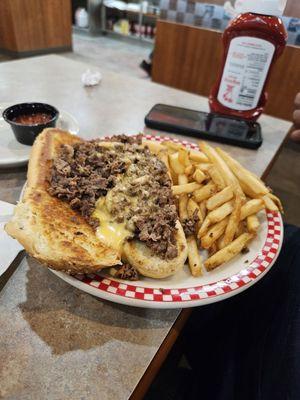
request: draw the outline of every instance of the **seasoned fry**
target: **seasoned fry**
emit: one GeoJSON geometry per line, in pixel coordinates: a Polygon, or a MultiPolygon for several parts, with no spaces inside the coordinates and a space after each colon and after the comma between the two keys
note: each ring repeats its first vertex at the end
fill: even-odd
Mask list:
{"type": "Polygon", "coordinates": [[[224,235],[223,235],[217,240],[216,244],[217,242],[217,246],[218,250],[220,250],[225,247],[223,243],[224,241],[224,235]]]}
{"type": "Polygon", "coordinates": [[[251,200],[250,200],[242,206],[241,211],[241,216],[240,218],[242,221],[251,215],[256,214],[265,207],[264,205],[264,201],[261,199],[253,199],[251,200]]]}
{"type": "Polygon", "coordinates": [[[196,170],[193,175],[193,179],[198,183],[200,184],[206,179],[206,175],[199,169],[196,169],[196,170]]]}
{"type": "Polygon", "coordinates": [[[205,219],[207,214],[206,200],[203,200],[203,201],[199,203],[200,209],[203,219],[205,219]]]}
{"type": "Polygon", "coordinates": [[[212,164],[210,163],[198,163],[200,164],[196,164],[196,169],[200,169],[201,171],[206,173],[212,166],[212,164]]]}
{"type": "Polygon", "coordinates": [[[211,211],[217,208],[230,200],[234,197],[234,193],[233,192],[232,187],[228,186],[220,192],[214,195],[207,200],[206,205],[207,209],[211,211]]]}
{"type": "Polygon", "coordinates": [[[218,170],[219,172],[222,176],[227,186],[232,186],[234,191],[235,191],[245,199],[245,197],[244,193],[241,188],[237,179],[228,166],[222,158],[216,151],[216,150],[204,142],[201,142],[199,145],[200,149],[207,155],[209,159],[215,166],[218,170]]]}
{"type": "Polygon", "coordinates": [[[204,218],[202,215],[202,211],[201,213],[200,207],[191,197],[189,200],[188,198],[187,209],[188,213],[188,217],[191,218],[194,216],[195,212],[199,219],[199,224],[202,224],[204,220],[204,218]]]}
{"type": "Polygon", "coordinates": [[[241,197],[237,194],[234,201],[234,208],[232,214],[230,215],[228,223],[226,227],[224,238],[222,244],[224,247],[230,244],[233,240],[236,234],[240,220],[242,201],[241,197]]]}
{"type": "Polygon", "coordinates": [[[223,234],[225,230],[228,223],[228,217],[216,224],[211,228],[208,231],[206,235],[201,238],[201,246],[205,249],[209,249],[223,234]]]}
{"type": "Polygon", "coordinates": [[[218,250],[218,247],[217,242],[214,242],[210,248],[208,250],[209,257],[210,257],[215,254],[218,250]]]}
{"type": "Polygon", "coordinates": [[[198,277],[202,275],[202,259],[199,253],[196,240],[194,236],[191,236],[187,238],[188,252],[188,259],[190,270],[191,272],[194,277],[198,277]]]}
{"type": "Polygon", "coordinates": [[[233,202],[229,202],[224,204],[220,207],[210,212],[206,217],[198,233],[198,238],[200,238],[204,236],[207,232],[210,225],[217,223],[221,221],[231,214],[233,210],[233,202]]]}
{"type": "Polygon", "coordinates": [[[284,213],[284,211],[283,206],[279,198],[278,197],[271,193],[270,194],[269,192],[268,197],[270,197],[277,206],[279,210],[283,215],[284,213]]]}
{"type": "Polygon", "coordinates": [[[186,167],[192,164],[189,158],[189,153],[186,148],[180,148],[178,152],[178,159],[181,164],[186,167]]]}
{"type": "Polygon", "coordinates": [[[207,232],[211,224],[210,220],[206,217],[199,230],[197,236],[198,239],[201,239],[207,232]]]}
{"type": "Polygon", "coordinates": [[[272,211],[279,211],[278,207],[277,206],[273,200],[267,195],[262,198],[264,202],[266,209],[272,211]]]}
{"type": "Polygon", "coordinates": [[[172,191],[174,196],[176,196],[184,194],[188,194],[192,193],[197,190],[201,188],[201,185],[196,182],[191,182],[193,183],[187,183],[182,185],[178,185],[172,186],[172,191]]]}
{"type": "Polygon", "coordinates": [[[225,182],[222,176],[216,167],[212,166],[213,167],[209,168],[208,173],[212,180],[215,184],[218,190],[223,190],[226,186],[225,182]]]}
{"type": "Polygon", "coordinates": [[[234,208],[233,203],[232,201],[226,203],[214,210],[208,213],[207,218],[210,220],[211,224],[219,222],[225,218],[232,213],[234,208]]]}
{"type": "Polygon", "coordinates": [[[245,221],[240,221],[240,222],[237,229],[235,238],[239,237],[240,236],[244,233],[246,232],[246,226],[245,221]]]}
{"type": "Polygon", "coordinates": [[[219,148],[217,148],[216,151],[222,158],[226,163],[234,174],[243,185],[244,192],[250,196],[254,193],[256,194],[256,197],[265,195],[269,193],[269,189],[266,186],[260,179],[243,167],[240,163],[235,160],[227,153],[219,148]]]}
{"type": "Polygon", "coordinates": [[[189,155],[191,160],[200,163],[204,163],[209,162],[209,160],[207,156],[202,152],[193,150],[190,150],[190,154],[189,155]]]}
{"type": "Polygon", "coordinates": [[[180,174],[184,174],[185,170],[185,168],[179,161],[179,156],[178,152],[170,155],[169,156],[169,162],[172,169],[175,173],[179,175],[180,174]]]}
{"type": "Polygon", "coordinates": [[[224,263],[229,261],[241,252],[250,241],[253,237],[253,235],[249,233],[244,233],[230,244],[219,251],[211,257],[206,260],[204,264],[207,270],[210,271],[214,269],[224,263]]]}
{"type": "Polygon", "coordinates": [[[181,144],[170,141],[163,141],[165,142],[160,143],[164,146],[168,148],[169,152],[178,152],[180,148],[181,149],[185,149],[186,148],[182,145],[181,144]]]}
{"type": "Polygon", "coordinates": [[[142,142],[143,146],[147,146],[151,152],[152,153],[158,155],[160,151],[165,151],[166,149],[160,143],[148,140],[143,140],[142,142]]]}
{"type": "Polygon", "coordinates": [[[216,193],[217,189],[214,183],[212,182],[208,183],[208,184],[197,190],[193,193],[193,196],[196,202],[200,202],[204,200],[206,200],[210,197],[215,193],[216,193]]]}
{"type": "Polygon", "coordinates": [[[255,234],[258,232],[260,225],[258,218],[255,214],[247,217],[247,228],[250,233],[255,234]]]}
{"type": "Polygon", "coordinates": [[[195,166],[192,164],[190,165],[185,168],[185,172],[184,173],[188,176],[190,176],[194,174],[195,170],[195,166]]]}
{"type": "Polygon", "coordinates": [[[177,185],[178,183],[178,174],[176,174],[172,168],[169,169],[172,182],[173,185],[177,185]]]}
{"type": "MultiPolygon", "coordinates": [[[[182,194],[179,198],[179,213],[180,221],[182,222],[187,219],[188,219],[187,205],[188,203],[188,195],[186,194],[182,194]]],[[[180,185],[184,185],[187,184],[188,180],[186,176],[186,175],[183,174],[178,176],[178,181],[180,185]]]]}

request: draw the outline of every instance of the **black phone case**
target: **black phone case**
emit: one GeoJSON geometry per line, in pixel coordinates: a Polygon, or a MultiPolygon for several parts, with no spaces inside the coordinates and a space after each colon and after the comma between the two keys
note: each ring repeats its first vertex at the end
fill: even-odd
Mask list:
{"type": "MultiPolygon", "coordinates": [[[[256,150],[262,145],[263,141],[261,130],[261,127],[259,123],[252,123],[255,128],[255,135],[251,138],[245,139],[219,136],[215,134],[192,128],[188,127],[185,128],[167,123],[162,122],[154,120],[149,117],[152,111],[157,105],[156,105],[150,111],[145,118],[145,124],[148,128],[178,134],[185,136],[190,136],[202,139],[231,145],[256,150]]],[[[214,114],[208,114],[203,112],[202,114],[214,116],[214,114]]],[[[225,118],[234,119],[225,116],[221,116],[225,118]]],[[[198,110],[194,112],[201,113],[198,110]]],[[[239,120],[237,117],[235,120],[239,120]]]]}

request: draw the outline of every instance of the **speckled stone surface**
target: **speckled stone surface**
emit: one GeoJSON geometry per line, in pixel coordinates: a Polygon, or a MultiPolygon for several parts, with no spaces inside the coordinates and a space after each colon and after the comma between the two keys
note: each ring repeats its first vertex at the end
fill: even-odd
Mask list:
{"type": "Polygon", "coordinates": [[[178,312],[138,309],[113,304],[92,297],[68,285],[29,257],[23,261],[0,295],[0,322],[1,328],[0,351],[0,398],[29,400],[36,399],[127,399],[144,372],[146,366],[155,354],[178,312]]]}
{"type": "MultiPolygon", "coordinates": [[[[124,400],[128,399],[177,318],[179,311],[159,311],[125,307],[99,300],[68,285],[29,257],[23,261],[0,294],[0,398],[24,400],[39,399],[55,400],[76,399],[124,400]]],[[[89,66],[57,56],[45,56],[0,64],[0,90],[2,101],[42,101],[50,103],[75,115],[81,128],[81,135],[88,138],[106,134],[121,133],[134,133],[143,130],[145,116],[152,106],[159,102],[196,109],[207,110],[207,99],[159,85],[102,70],[103,80],[100,86],[88,89],[82,87],[80,76],[89,66]]],[[[290,126],[289,122],[263,116],[261,120],[265,142],[259,152],[224,146],[239,160],[260,175],[264,172],[281,144],[290,126]]],[[[16,203],[25,179],[25,168],[10,170],[0,170],[0,200],[16,203]]]]}

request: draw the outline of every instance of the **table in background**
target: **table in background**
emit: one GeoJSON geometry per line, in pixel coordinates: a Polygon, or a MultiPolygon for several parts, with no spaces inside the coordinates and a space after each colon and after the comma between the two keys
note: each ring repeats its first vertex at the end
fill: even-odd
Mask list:
{"type": "MultiPolygon", "coordinates": [[[[0,324],[1,328],[0,351],[0,398],[37,399],[111,399],[122,400],[141,397],[174,342],[188,315],[180,310],[153,310],[128,307],[100,300],[76,289],[58,278],[31,258],[26,257],[0,293],[0,324]]],[[[0,85],[1,101],[6,102],[40,101],[52,104],[73,114],[78,120],[81,129],[79,134],[86,138],[122,133],[136,133],[143,130],[145,115],[155,103],[163,103],[207,111],[207,99],[163,86],[102,70],[103,80],[99,87],[83,88],[80,75],[90,66],[55,55],[10,62],[0,64],[0,85]]],[[[257,151],[224,146],[235,157],[260,176],[267,171],[286,137],[290,122],[264,116],[260,120],[264,137],[264,145],[257,151]]],[[[26,178],[25,168],[0,170],[0,200],[16,203],[26,178]]]]}

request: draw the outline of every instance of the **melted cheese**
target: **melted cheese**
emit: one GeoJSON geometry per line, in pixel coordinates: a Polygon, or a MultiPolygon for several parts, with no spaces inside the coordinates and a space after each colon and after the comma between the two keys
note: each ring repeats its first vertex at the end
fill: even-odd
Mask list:
{"type": "Polygon", "coordinates": [[[101,242],[111,248],[121,251],[124,240],[133,235],[130,231],[125,228],[125,223],[118,223],[114,221],[105,204],[105,198],[102,198],[97,201],[96,208],[92,216],[97,219],[98,219],[100,224],[96,231],[96,235],[101,242]]]}

